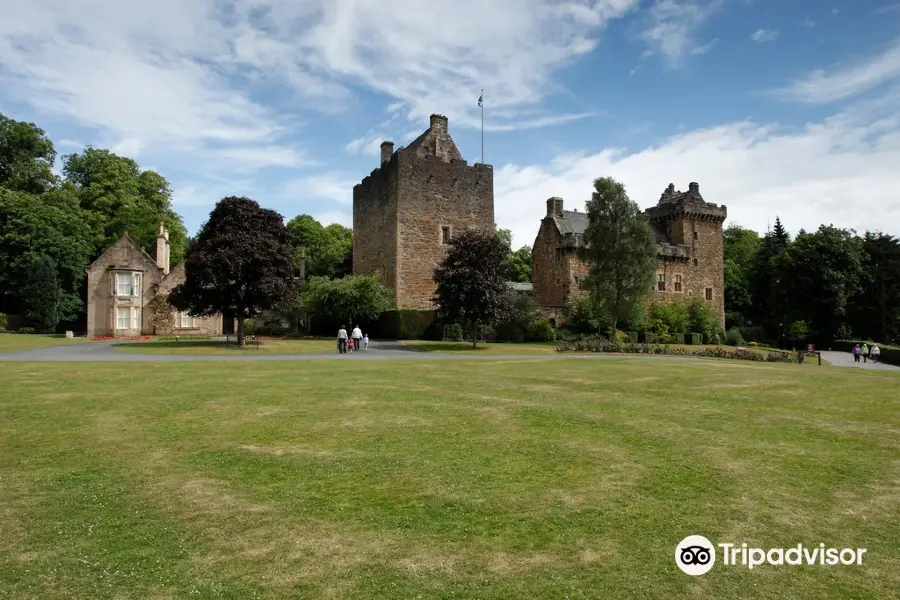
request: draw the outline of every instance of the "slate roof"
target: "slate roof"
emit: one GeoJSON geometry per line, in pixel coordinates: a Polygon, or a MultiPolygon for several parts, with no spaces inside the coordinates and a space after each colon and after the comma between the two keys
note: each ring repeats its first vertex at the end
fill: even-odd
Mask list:
{"type": "Polygon", "coordinates": [[[561,235],[573,234],[580,235],[586,231],[588,224],[587,214],[573,211],[563,211],[563,217],[553,217],[554,222],[558,230],[561,235]]]}
{"type": "MultiPolygon", "coordinates": [[[[586,213],[573,211],[563,211],[563,217],[553,217],[553,220],[560,235],[565,236],[570,234],[577,236],[583,235],[587,228],[588,224],[588,218],[586,213]]],[[[667,234],[663,223],[650,222],[656,244],[672,244],[671,240],[667,234]]]]}

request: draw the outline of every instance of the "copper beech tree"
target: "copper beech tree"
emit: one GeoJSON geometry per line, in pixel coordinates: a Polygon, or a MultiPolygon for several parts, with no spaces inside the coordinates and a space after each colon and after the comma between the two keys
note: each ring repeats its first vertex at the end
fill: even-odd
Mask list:
{"type": "Polygon", "coordinates": [[[512,309],[505,277],[509,250],[508,242],[496,233],[467,229],[450,239],[450,248],[446,256],[435,271],[434,278],[437,288],[433,301],[436,308],[444,316],[468,328],[472,333],[473,348],[477,346],[478,325],[495,323],[507,319],[512,309]]]}
{"type": "Polygon", "coordinates": [[[283,216],[272,210],[262,208],[254,200],[244,197],[226,197],[218,203],[187,253],[185,259],[185,281],[173,289],[168,301],[176,308],[199,317],[227,313],[234,314],[238,324],[237,331],[239,345],[245,346],[244,322],[248,319],[258,316],[262,311],[274,309],[289,301],[296,293],[293,281],[293,251],[290,234],[284,224],[283,216]]]}

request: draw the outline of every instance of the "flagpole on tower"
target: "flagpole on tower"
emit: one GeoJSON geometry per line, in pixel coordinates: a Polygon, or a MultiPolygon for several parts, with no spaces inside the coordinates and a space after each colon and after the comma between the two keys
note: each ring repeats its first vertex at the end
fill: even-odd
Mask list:
{"type": "Polygon", "coordinates": [[[478,103],[481,108],[481,163],[485,165],[484,158],[484,118],[483,95],[483,90],[482,88],[478,103]]]}

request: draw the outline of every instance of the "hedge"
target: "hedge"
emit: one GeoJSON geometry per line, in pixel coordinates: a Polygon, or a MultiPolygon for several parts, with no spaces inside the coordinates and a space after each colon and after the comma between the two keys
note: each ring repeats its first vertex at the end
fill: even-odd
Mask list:
{"type": "Polygon", "coordinates": [[[378,320],[371,325],[369,334],[370,338],[391,339],[424,339],[430,328],[437,321],[437,314],[434,310],[395,309],[381,314],[378,320]]]}
{"type": "Polygon", "coordinates": [[[685,343],[689,345],[703,345],[703,333],[689,333],[684,335],[686,335],[686,339],[685,343]]]}

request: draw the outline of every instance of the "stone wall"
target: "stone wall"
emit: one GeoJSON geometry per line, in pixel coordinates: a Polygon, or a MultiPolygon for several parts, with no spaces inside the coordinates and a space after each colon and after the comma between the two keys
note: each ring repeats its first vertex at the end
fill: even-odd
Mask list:
{"type": "Polygon", "coordinates": [[[448,247],[442,240],[443,228],[448,226],[450,235],[468,228],[494,231],[493,180],[492,166],[478,164],[471,167],[462,161],[445,162],[441,156],[420,155],[401,149],[394,156],[398,169],[397,248],[397,305],[403,308],[432,309],[435,286],[433,279],[434,270],[446,255],[448,247]]]}
{"type": "Polygon", "coordinates": [[[353,271],[355,275],[379,275],[386,286],[397,299],[397,198],[399,165],[398,154],[394,154],[389,160],[353,188],[353,271]]]}
{"type": "MultiPolygon", "coordinates": [[[[168,328],[158,328],[154,331],[153,324],[149,321],[151,309],[148,309],[146,330],[147,334],[164,335],[191,335],[214,336],[222,335],[222,315],[198,318],[198,327],[178,327],[179,323],[174,314],[176,310],[169,305],[167,305],[173,314],[168,328]]],[[[186,275],[184,261],[173,269],[161,282],[156,290],[156,294],[166,298],[176,286],[184,282],[186,275]]]]}

